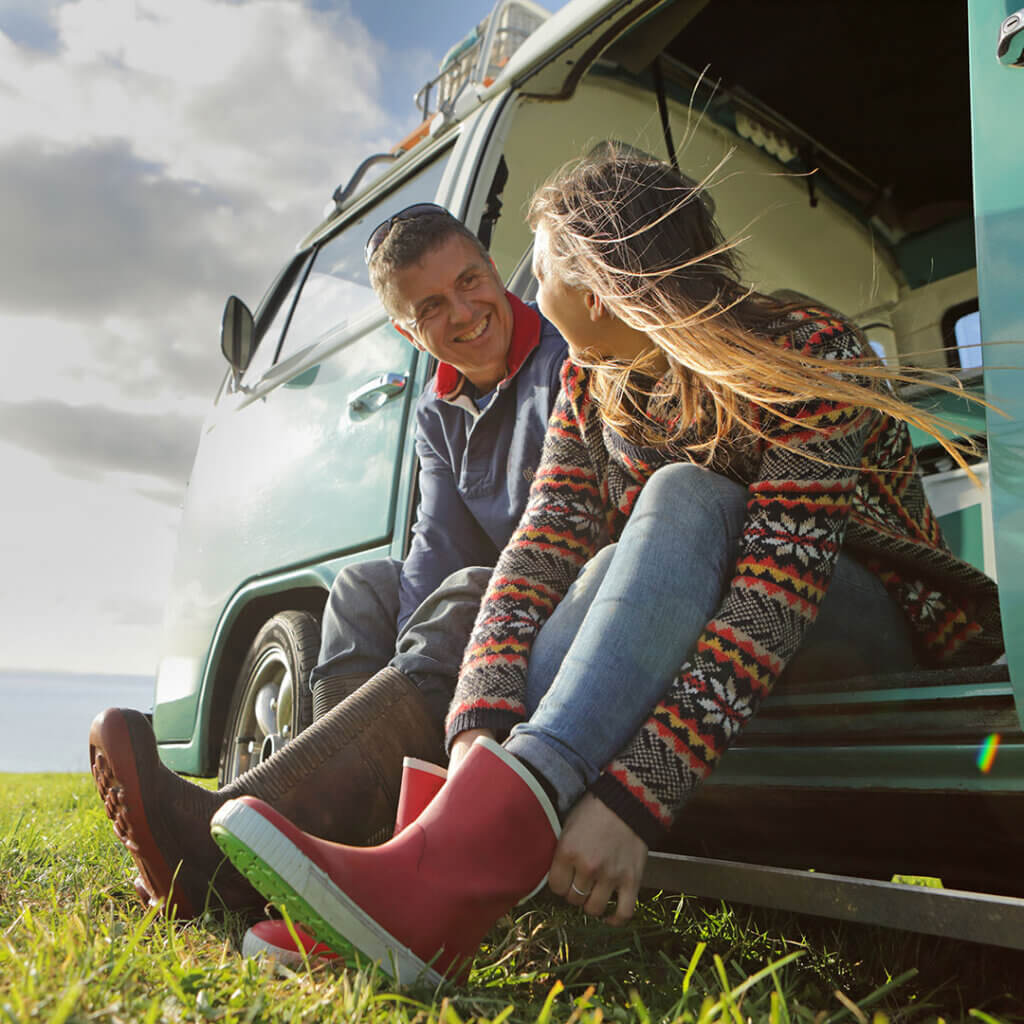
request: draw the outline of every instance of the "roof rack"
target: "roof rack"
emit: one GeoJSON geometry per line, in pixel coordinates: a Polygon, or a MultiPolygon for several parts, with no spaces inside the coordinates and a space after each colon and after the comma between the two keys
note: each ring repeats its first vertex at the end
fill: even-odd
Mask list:
{"type": "Polygon", "coordinates": [[[498,0],[493,10],[467,36],[448,51],[442,61],[438,75],[423,86],[414,96],[414,101],[422,116],[421,123],[390,151],[371,155],[359,165],[346,184],[337,186],[324,216],[334,215],[354,195],[367,172],[377,164],[393,162],[440,126],[434,122],[437,114],[449,115],[462,92],[470,85],[490,86],[516,51],[535,29],[550,17],[550,13],[532,0],[498,0]]]}
{"type": "Polygon", "coordinates": [[[450,112],[462,91],[471,83],[486,87],[492,84],[514,53],[530,34],[550,16],[549,12],[532,0],[499,0],[494,9],[462,40],[450,49],[442,61],[438,75],[426,84],[415,94],[414,101],[426,121],[437,111],[450,112]]]}

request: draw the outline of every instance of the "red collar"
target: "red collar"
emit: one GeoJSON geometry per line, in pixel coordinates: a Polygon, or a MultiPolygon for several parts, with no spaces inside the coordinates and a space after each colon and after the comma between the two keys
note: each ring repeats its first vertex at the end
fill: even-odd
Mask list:
{"type": "MultiPolygon", "coordinates": [[[[506,296],[511,306],[513,317],[513,331],[506,362],[507,374],[498,384],[499,388],[516,374],[529,355],[540,342],[541,324],[539,314],[511,293],[506,291],[506,296]]],[[[458,396],[463,387],[464,377],[457,369],[449,364],[442,362],[438,366],[434,382],[435,392],[442,399],[450,401],[458,396]]]]}

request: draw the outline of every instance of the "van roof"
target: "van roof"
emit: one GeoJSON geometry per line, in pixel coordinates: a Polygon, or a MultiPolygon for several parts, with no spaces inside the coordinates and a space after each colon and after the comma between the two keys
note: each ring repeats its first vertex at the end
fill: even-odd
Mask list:
{"type": "MultiPolygon", "coordinates": [[[[969,85],[966,18],[936,17],[932,4],[919,0],[882,5],[824,4],[817,0],[674,0],[572,0],[543,23],[517,50],[492,85],[467,89],[455,107],[453,123],[493,96],[522,85],[530,95],[554,98],[570,94],[580,76],[600,53],[636,71],[646,68],[659,50],[696,77],[707,68],[700,103],[714,119],[736,131],[736,111],[751,111],[791,138],[801,156],[790,169],[819,168],[857,202],[866,217],[874,216],[891,229],[892,240],[971,214],[969,85]]],[[[391,176],[391,169],[368,188],[375,188],[391,176]]]]}

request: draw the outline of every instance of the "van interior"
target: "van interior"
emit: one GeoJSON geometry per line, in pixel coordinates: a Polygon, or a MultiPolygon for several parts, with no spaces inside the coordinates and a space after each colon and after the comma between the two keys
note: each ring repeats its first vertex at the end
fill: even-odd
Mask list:
{"type": "Polygon", "coordinates": [[[873,346],[890,362],[937,368],[972,368],[980,361],[970,346],[977,299],[971,196],[967,28],[963,18],[936,18],[927,4],[836,5],[738,0],[728,3],[678,3],[634,27],[592,67],[566,102],[520,98],[503,147],[509,176],[502,197],[505,213],[495,228],[491,248],[500,270],[510,274],[530,242],[522,214],[531,193],[551,171],[604,139],[615,138],[666,160],[671,146],[684,173],[709,184],[724,233],[739,242],[748,280],[761,291],[795,290],[837,309],[861,324],[873,346]],[[667,130],[659,113],[659,79],[667,104],[667,130]]]}
{"type": "MultiPolygon", "coordinates": [[[[684,174],[708,184],[725,237],[737,241],[747,282],[762,292],[795,292],[840,311],[860,325],[874,350],[891,365],[953,371],[969,388],[980,390],[981,363],[971,186],[968,44],[965,18],[938,18],[926,4],[864,5],[732,0],[728,3],[681,0],[634,26],[602,55],[563,102],[521,94],[505,126],[502,167],[493,180],[504,210],[491,235],[491,256],[519,294],[532,297],[528,260],[530,233],[523,216],[530,196],[552,171],[607,139],[616,139],[665,160],[674,156],[684,174]]],[[[960,556],[996,575],[990,499],[936,444],[919,451],[933,505],[960,556]]],[[[917,398],[960,423],[984,451],[984,409],[917,388],[917,398]]],[[[974,471],[984,481],[986,464],[974,471]]]]}

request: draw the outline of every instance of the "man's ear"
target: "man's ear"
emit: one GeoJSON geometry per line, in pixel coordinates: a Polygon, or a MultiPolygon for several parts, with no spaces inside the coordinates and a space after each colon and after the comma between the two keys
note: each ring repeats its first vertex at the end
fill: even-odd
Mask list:
{"type": "Polygon", "coordinates": [[[423,351],[424,347],[413,333],[403,326],[402,323],[394,318],[391,318],[390,322],[395,329],[397,331],[418,349],[423,351]]]}

